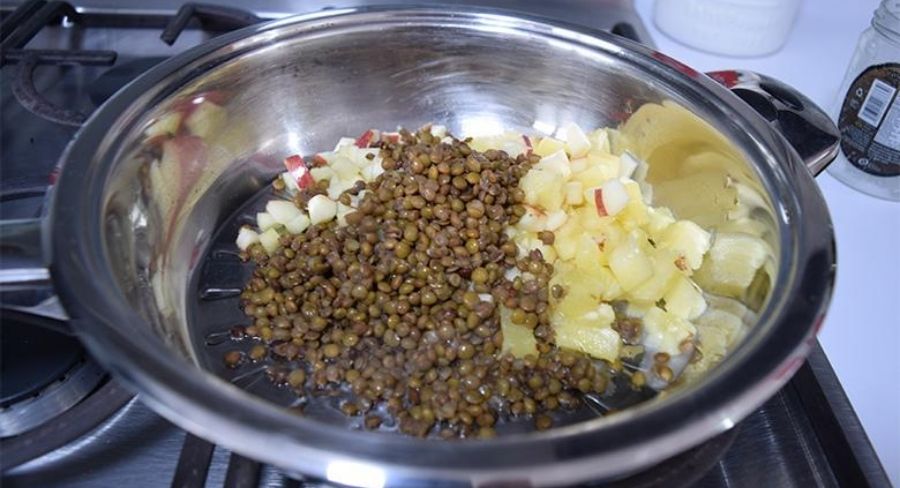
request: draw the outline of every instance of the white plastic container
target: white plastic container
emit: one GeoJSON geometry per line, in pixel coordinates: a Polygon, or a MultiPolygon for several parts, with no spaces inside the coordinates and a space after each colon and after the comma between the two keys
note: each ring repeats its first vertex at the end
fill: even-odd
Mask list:
{"type": "Polygon", "coordinates": [[[695,48],[714,53],[735,56],[759,56],[775,52],[783,46],[793,26],[801,0],[656,0],[654,13],[655,21],[660,30],[676,40],[695,48]]]}

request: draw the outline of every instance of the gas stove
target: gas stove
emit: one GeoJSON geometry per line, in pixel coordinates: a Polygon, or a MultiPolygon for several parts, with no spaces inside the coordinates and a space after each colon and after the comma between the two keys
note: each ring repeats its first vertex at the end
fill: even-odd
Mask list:
{"type": "MultiPolygon", "coordinates": [[[[77,340],[55,324],[62,315],[50,290],[1,290],[0,296],[4,309],[0,318],[0,466],[3,486],[51,486],[304,487],[329,487],[328,481],[297,478],[189,434],[154,413],[98,366],[77,340]],[[37,319],[26,311],[45,315],[46,320],[37,319]]],[[[0,47],[2,54],[0,77],[0,220],[35,218],[43,213],[46,192],[54,180],[60,153],[92,111],[124,85],[160,61],[223,32],[286,15],[362,5],[363,1],[226,1],[213,5],[158,0],[150,10],[131,2],[95,0],[68,3],[33,0],[22,4],[1,6],[0,47]]],[[[733,430],[642,473],[605,486],[627,487],[684,486],[708,487],[731,486],[888,486],[887,479],[821,348],[816,347],[807,362],[785,388],[733,430]]],[[[629,0],[586,0],[501,2],[477,2],[599,29],[653,45],[629,0]]],[[[450,4],[477,3],[455,0],[450,4]]]]}

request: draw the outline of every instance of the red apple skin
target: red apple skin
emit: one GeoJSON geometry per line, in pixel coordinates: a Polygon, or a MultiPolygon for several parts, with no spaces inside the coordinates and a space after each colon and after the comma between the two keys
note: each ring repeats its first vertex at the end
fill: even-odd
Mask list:
{"type": "Polygon", "coordinates": [[[322,167],[327,165],[328,163],[326,159],[320,154],[316,153],[313,157],[312,162],[312,166],[315,167],[322,167]]]}
{"type": "Polygon", "coordinates": [[[523,139],[526,146],[526,153],[525,151],[526,156],[530,156],[532,154],[533,150],[533,146],[531,140],[527,135],[522,135],[523,139]]]}
{"type": "Polygon", "coordinates": [[[300,167],[304,167],[305,163],[301,155],[292,155],[284,159],[284,165],[287,171],[293,171],[300,167]]]}
{"type": "Polygon", "coordinates": [[[360,148],[364,148],[369,147],[370,142],[372,141],[375,135],[375,131],[371,129],[366,131],[356,140],[355,145],[360,148]]]}
{"type": "Polygon", "coordinates": [[[602,189],[598,188],[594,190],[594,199],[595,205],[597,209],[598,214],[600,217],[604,217],[608,215],[608,213],[603,203],[602,193],[602,189]]]}

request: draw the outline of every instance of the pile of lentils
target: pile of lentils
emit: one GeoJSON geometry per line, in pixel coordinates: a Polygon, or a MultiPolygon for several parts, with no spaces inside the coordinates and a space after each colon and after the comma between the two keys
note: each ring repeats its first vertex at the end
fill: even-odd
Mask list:
{"type": "MultiPolygon", "coordinates": [[[[345,395],[340,408],[347,416],[362,416],[361,423],[367,430],[390,426],[412,436],[449,438],[494,437],[496,424],[505,418],[528,417],[540,431],[553,426],[552,411],[578,407],[580,392],[604,392],[609,374],[583,354],[554,347],[548,303],[566,292],[561,286],[548,286],[554,268],[536,250],[523,257],[503,230],[524,215],[524,194],[517,183],[539,159],[536,155],[512,157],[500,150],[475,151],[464,141],[441,142],[427,127],[413,133],[401,130],[399,140],[377,142],[385,172],[372,183],[359,182],[339,198],[345,205],[357,198],[356,211],[346,215],[346,226],[331,222],[313,225],[302,234],[281,236],[281,248],[271,257],[256,243],[241,256],[256,263],[255,272],[241,295],[244,311],[253,321],[241,334],[257,340],[247,355],[250,361],[276,360],[268,377],[301,395],[345,395]],[[500,306],[508,307],[512,322],[533,329],[539,356],[516,358],[502,352],[500,306]]],[[[313,195],[325,193],[327,182],[321,182],[293,197],[302,209],[313,195]]],[[[224,359],[233,367],[247,360],[243,353],[232,351],[224,359]]],[[[552,232],[541,237],[552,241],[552,232]]]]}

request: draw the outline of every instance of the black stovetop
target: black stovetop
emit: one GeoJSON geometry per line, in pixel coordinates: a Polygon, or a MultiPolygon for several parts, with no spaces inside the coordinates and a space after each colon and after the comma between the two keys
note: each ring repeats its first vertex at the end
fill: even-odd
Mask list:
{"type": "MultiPolygon", "coordinates": [[[[3,487],[177,486],[181,487],[252,486],[329,486],[324,481],[291,479],[281,471],[230,452],[187,433],[158,416],[99,369],[75,338],[28,323],[24,318],[7,310],[0,314],[0,464],[3,487]]],[[[55,173],[56,161],[86,115],[127,82],[157,62],[218,33],[269,17],[363,3],[358,1],[252,2],[226,1],[231,7],[244,6],[257,14],[204,6],[195,8],[187,30],[169,29],[165,35],[177,41],[171,46],[159,39],[181,1],[156,2],[153,11],[137,10],[128,2],[118,5],[99,0],[68,3],[31,0],[14,13],[16,5],[2,6],[0,94],[0,220],[40,217],[46,191],[55,173]]],[[[703,487],[742,486],[790,487],[829,486],[888,486],[888,482],[872,448],[821,349],[816,347],[811,357],[784,389],[731,431],[643,473],[610,485],[620,487],[690,486],[703,487]]],[[[513,3],[489,2],[610,31],[646,43],[652,43],[629,1],[567,0],[564,6],[536,0],[513,3]]],[[[0,303],[32,307],[53,298],[49,290],[0,293],[0,303]]],[[[192,13],[182,9],[183,21],[192,13]]]]}

